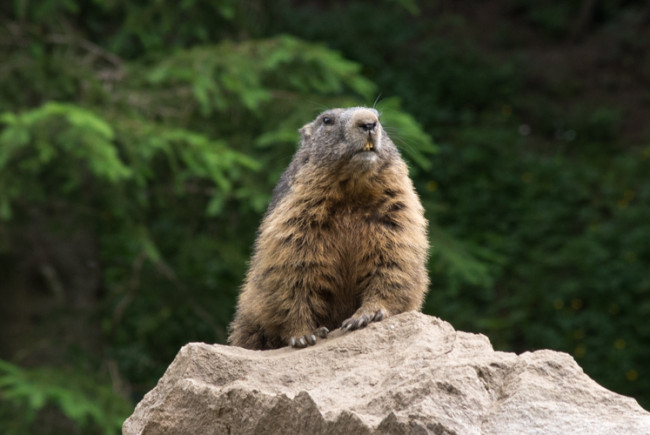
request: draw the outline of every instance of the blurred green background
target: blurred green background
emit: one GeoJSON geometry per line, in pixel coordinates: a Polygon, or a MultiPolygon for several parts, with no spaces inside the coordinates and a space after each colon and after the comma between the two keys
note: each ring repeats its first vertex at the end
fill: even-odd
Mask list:
{"type": "Polygon", "coordinates": [[[458,329],[486,334],[498,350],[518,352],[546,348],[569,352],[592,378],[609,389],[635,398],[648,410],[650,402],[650,3],[641,0],[499,1],[394,1],[76,0],[12,0],[0,4],[0,433],[116,433],[141,396],[153,387],[181,346],[190,341],[224,342],[255,234],[273,187],[297,146],[297,129],[327,107],[374,104],[382,113],[382,122],[408,162],[431,225],[431,289],[423,311],[451,322],[458,329]]]}

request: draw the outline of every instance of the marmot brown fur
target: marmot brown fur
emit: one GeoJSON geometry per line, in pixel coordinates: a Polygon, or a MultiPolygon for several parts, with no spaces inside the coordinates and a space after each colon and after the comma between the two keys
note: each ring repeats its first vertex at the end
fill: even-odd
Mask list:
{"type": "Polygon", "coordinates": [[[380,124],[376,110],[367,108],[329,109],[301,129],[301,145],[275,189],[272,200],[261,224],[248,273],[239,298],[236,315],[230,327],[229,344],[252,349],[267,349],[285,346],[302,347],[315,344],[317,336],[324,338],[330,330],[341,327],[345,330],[357,329],[392,315],[421,307],[428,285],[426,264],[428,247],[427,226],[420,201],[408,176],[407,166],[380,124]]]}

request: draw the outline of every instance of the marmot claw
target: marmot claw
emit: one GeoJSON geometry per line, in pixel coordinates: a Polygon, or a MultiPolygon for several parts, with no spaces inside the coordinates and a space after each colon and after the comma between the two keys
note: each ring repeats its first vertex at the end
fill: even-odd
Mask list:
{"type": "Polygon", "coordinates": [[[329,331],[326,327],[321,327],[317,329],[311,334],[308,334],[301,337],[291,337],[288,343],[290,347],[297,348],[304,348],[310,345],[315,345],[317,341],[317,336],[321,338],[326,338],[329,331]]]}
{"type": "Polygon", "coordinates": [[[356,314],[351,317],[347,319],[342,323],[341,328],[344,331],[354,330],[362,328],[366,326],[371,322],[376,321],[380,321],[385,318],[387,314],[386,310],[383,308],[375,312],[365,312],[361,314],[356,314]]]}

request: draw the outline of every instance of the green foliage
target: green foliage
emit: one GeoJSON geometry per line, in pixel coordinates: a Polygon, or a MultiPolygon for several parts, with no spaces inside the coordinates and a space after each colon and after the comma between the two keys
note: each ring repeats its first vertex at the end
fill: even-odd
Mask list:
{"type": "Polygon", "coordinates": [[[414,15],[420,12],[420,8],[419,8],[417,0],[387,0],[388,3],[394,3],[401,6],[402,7],[409,12],[414,15]]]}
{"type": "MultiPolygon", "coordinates": [[[[105,193],[111,197],[120,196],[124,199],[117,203],[147,204],[142,195],[133,199],[123,198],[137,187],[145,189],[154,172],[153,165],[156,160],[165,156],[173,169],[171,183],[178,187],[194,176],[211,180],[214,185],[208,208],[214,212],[214,203],[220,200],[232,190],[232,183],[241,167],[255,169],[260,165],[251,158],[228,149],[223,142],[212,140],[204,135],[179,128],[168,128],[144,122],[128,126],[117,133],[110,124],[90,111],[73,105],[51,102],[41,107],[21,114],[3,113],[1,120],[5,126],[0,137],[0,201],[6,220],[11,216],[11,202],[19,198],[38,203],[51,199],[52,192],[43,189],[43,185],[56,189],[65,195],[77,195],[91,177],[100,186],[113,191],[105,193]],[[79,169],[69,172],[68,164],[79,169]],[[127,143],[123,148],[117,145],[127,143]],[[124,161],[119,156],[124,155],[124,161]]],[[[115,213],[132,213],[133,209],[123,210],[115,206],[111,211],[115,213]]]]}
{"type": "Polygon", "coordinates": [[[41,188],[42,181],[39,177],[44,168],[50,167],[50,177],[60,183],[65,191],[77,191],[83,183],[84,172],[60,171],[65,168],[58,160],[62,158],[68,159],[73,165],[86,164],[90,172],[99,179],[111,182],[116,182],[129,177],[132,173],[118,158],[117,151],[113,145],[114,132],[110,125],[90,112],[72,105],[49,103],[40,108],[20,115],[8,112],[2,114],[0,120],[5,126],[0,137],[0,199],[4,218],[8,219],[11,215],[10,203],[18,198],[25,197],[31,201],[43,201],[45,192],[41,188]],[[48,133],[53,130],[58,132],[54,137],[48,133]]]}
{"type": "Polygon", "coordinates": [[[319,45],[306,43],[289,36],[279,36],[272,39],[239,43],[224,42],[215,46],[203,46],[179,52],[148,68],[144,75],[149,85],[169,89],[189,87],[199,105],[201,116],[208,116],[216,112],[224,112],[236,103],[253,112],[259,112],[263,104],[272,100],[273,94],[291,93],[342,94],[359,95],[370,98],[374,85],[359,75],[359,65],[342,58],[339,54],[319,45]],[[290,77],[282,73],[292,71],[290,77]]]}
{"type": "Polygon", "coordinates": [[[418,165],[413,168],[413,173],[417,173],[421,169],[426,170],[430,170],[432,165],[430,159],[431,155],[435,154],[439,149],[434,145],[430,135],[426,133],[412,115],[406,113],[401,110],[401,101],[397,98],[391,98],[380,101],[377,105],[377,108],[380,112],[382,124],[398,147],[401,148],[407,158],[418,165]]]}
{"type": "Polygon", "coordinates": [[[564,350],[574,355],[588,373],[609,387],[639,397],[647,387],[646,366],[649,351],[641,344],[650,338],[642,320],[650,307],[644,301],[650,292],[650,284],[643,267],[650,259],[648,222],[650,206],[650,180],[642,168],[648,157],[638,152],[625,152],[609,162],[582,160],[579,166],[573,159],[559,155],[543,156],[527,151],[517,160],[511,158],[522,150],[522,138],[516,133],[465,129],[455,140],[456,147],[442,146],[442,160],[455,160],[455,165],[436,165],[434,173],[442,196],[439,200],[450,205],[446,211],[438,215],[441,223],[454,230],[465,243],[481,246],[490,253],[483,262],[492,281],[476,286],[463,285],[459,290],[445,281],[440,292],[428,299],[433,309],[453,318],[455,326],[486,331],[498,347],[521,350],[547,347],[564,350]],[[447,306],[445,302],[459,295],[472,302],[447,306]]]}
{"type": "MultiPolygon", "coordinates": [[[[57,408],[66,417],[84,431],[111,434],[120,430],[124,416],[130,409],[130,404],[115,393],[110,385],[98,384],[92,379],[87,379],[77,373],[49,367],[27,370],[0,359],[0,413],[3,423],[3,434],[19,434],[26,433],[42,411],[48,406],[57,408]]],[[[47,433],[54,429],[50,428],[47,433]]]]}
{"type": "Polygon", "coordinates": [[[542,1],[534,3],[523,0],[510,0],[506,3],[508,8],[535,28],[540,30],[543,35],[551,39],[559,39],[578,36],[588,24],[595,26],[610,25],[621,20],[621,16],[631,13],[638,16],[643,15],[642,9],[646,4],[641,0],[630,0],[623,3],[616,0],[605,0],[597,2],[576,0],[554,1],[542,1]]]}

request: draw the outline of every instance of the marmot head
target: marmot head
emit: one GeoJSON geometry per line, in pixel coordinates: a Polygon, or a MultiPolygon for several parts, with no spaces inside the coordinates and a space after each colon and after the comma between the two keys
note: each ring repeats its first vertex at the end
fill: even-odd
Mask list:
{"type": "Polygon", "coordinates": [[[355,107],[346,109],[333,109],[323,112],[313,121],[301,128],[301,146],[299,152],[304,162],[309,161],[334,169],[366,172],[381,167],[383,162],[395,159],[399,154],[395,146],[386,134],[381,125],[378,112],[374,109],[362,107],[355,107]]]}

